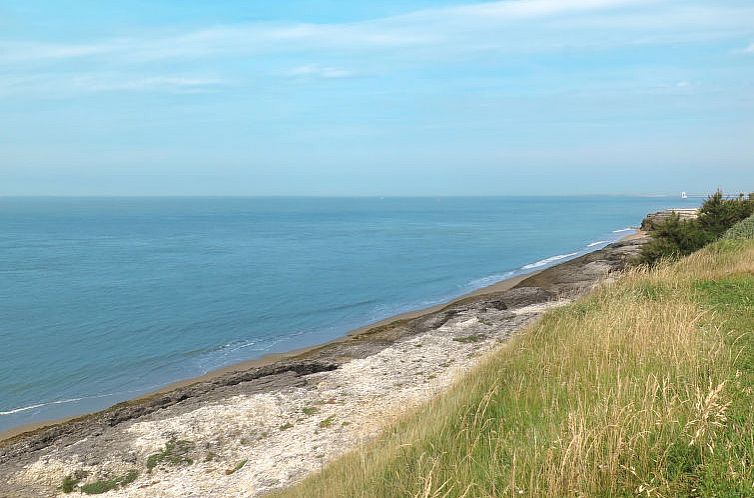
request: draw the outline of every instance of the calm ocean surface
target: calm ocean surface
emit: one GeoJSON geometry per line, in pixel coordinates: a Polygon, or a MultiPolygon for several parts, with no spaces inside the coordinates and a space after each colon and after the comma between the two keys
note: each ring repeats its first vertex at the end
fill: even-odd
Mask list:
{"type": "Polygon", "coordinates": [[[676,198],[591,197],[525,198],[0,198],[0,430],[28,423],[85,413],[234,362],[331,340],[356,327],[402,312],[433,305],[524,271],[542,267],[605,245],[631,232],[618,231],[638,224],[647,211],[696,204],[676,198]]]}

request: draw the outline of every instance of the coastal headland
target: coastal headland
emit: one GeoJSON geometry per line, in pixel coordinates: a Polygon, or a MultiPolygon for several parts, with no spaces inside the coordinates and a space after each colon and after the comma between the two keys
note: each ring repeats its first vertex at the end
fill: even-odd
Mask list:
{"type": "Polygon", "coordinates": [[[0,444],[0,497],[56,497],[65,491],[110,490],[108,496],[150,497],[255,496],[293,484],[345,452],[379,434],[385,427],[449,387],[490,352],[505,346],[505,340],[548,310],[569,302],[622,270],[648,239],[642,232],[617,243],[530,275],[509,279],[437,307],[396,317],[352,332],[343,338],[321,346],[233,366],[96,413],[7,436],[0,444]]]}

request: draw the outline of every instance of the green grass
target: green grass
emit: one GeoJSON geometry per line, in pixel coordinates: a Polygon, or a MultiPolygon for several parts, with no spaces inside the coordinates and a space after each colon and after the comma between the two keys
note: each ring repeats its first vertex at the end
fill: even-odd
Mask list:
{"type": "Polygon", "coordinates": [[[70,493],[78,489],[78,486],[81,481],[87,477],[87,473],[83,471],[79,470],[70,475],[64,477],[63,481],[60,488],[63,493],[70,493]]]}
{"type": "Polygon", "coordinates": [[[751,472],[754,461],[754,440],[751,433],[754,422],[752,391],[754,387],[754,305],[754,273],[732,275],[723,278],[702,280],[696,284],[697,300],[716,317],[715,325],[727,329],[727,345],[736,356],[732,366],[736,372],[728,380],[729,406],[727,412],[727,422],[717,433],[713,443],[714,453],[701,470],[703,474],[699,482],[699,495],[704,496],[720,496],[733,497],[754,496],[754,477],[751,472]]]}
{"type": "Polygon", "coordinates": [[[752,241],[720,241],[673,264],[633,269],[613,285],[605,286],[573,304],[554,311],[507,343],[496,355],[461,379],[454,388],[387,430],[379,439],[345,456],[297,486],[274,496],[486,498],[511,496],[668,497],[683,496],[754,497],[754,245],[752,241]]]}
{"type": "Polygon", "coordinates": [[[302,413],[308,416],[310,416],[316,414],[320,412],[320,409],[316,407],[305,407],[302,409],[302,413]]]}
{"type": "Polygon", "coordinates": [[[121,476],[117,476],[111,479],[100,480],[84,484],[80,486],[78,485],[87,477],[87,473],[83,471],[78,471],[71,475],[65,477],[62,484],[61,489],[64,493],[70,493],[74,491],[79,491],[85,494],[101,494],[120,487],[125,486],[135,481],[138,476],[137,470],[132,470],[121,476]]]}
{"type": "Polygon", "coordinates": [[[321,428],[328,428],[332,426],[335,418],[334,414],[320,421],[318,425],[321,428]]]}
{"type": "Polygon", "coordinates": [[[233,474],[245,466],[248,461],[247,459],[240,461],[235,465],[233,469],[229,469],[225,471],[226,476],[227,475],[231,475],[233,474]]]}
{"type": "Polygon", "coordinates": [[[164,463],[172,466],[183,465],[191,465],[194,461],[189,457],[189,453],[195,448],[192,442],[184,440],[171,440],[166,443],[164,448],[160,452],[150,455],[147,459],[146,465],[149,472],[159,465],[164,463]]]}
{"type": "Polygon", "coordinates": [[[132,470],[125,475],[106,480],[102,480],[82,485],[80,491],[86,494],[101,494],[120,487],[125,486],[135,481],[138,476],[138,472],[136,470],[132,470]]]}

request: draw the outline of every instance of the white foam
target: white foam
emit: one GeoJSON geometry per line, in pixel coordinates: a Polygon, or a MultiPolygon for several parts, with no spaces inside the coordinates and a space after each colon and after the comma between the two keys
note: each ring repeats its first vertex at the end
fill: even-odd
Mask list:
{"type": "Polygon", "coordinates": [[[637,229],[630,227],[626,227],[626,228],[615,230],[614,229],[613,233],[618,233],[631,231],[635,231],[637,229]]]}
{"type": "Polygon", "coordinates": [[[554,256],[523,266],[522,269],[532,269],[544,266],[557,261],[578,255],[578,252],[563,254],[554,256]]]}
{"type": "Polygon", "coordinates": [[[471,281],[464,287],[469,288],[478,289],[486,287],[502,281],[515,275],[515,272],[510,271],[505,273],[500,274],[496,274],[485,277],[479,278],[471,281]]]}
{"type": "Polygon", "coordinates": [[[47,403],[43,403],[41,404],[37,404],[19,408],[13,410],[7,411],[0,411],[0,416],[5,415],[10,415],[21,412],[26,411],[45,406],[47,405],[47,403]]]}
{"type": "Polygon", "coordinates": [[[43,407],[52,405],[63,404],[71,403],[88,399],[94,399],[107,397],[116,395],[116,393],[112,393],[110,394],[106,394],[94,396],[87,396],[83,397],[66,399],[43,403],[36,404],[18,408],[12,410],[6,411],[0,411],[0,416],[10,415],[43,407]]]}
{"type": "Polygon", "coordinates": [[[592,247],[607,243],[610,241],[601,240],[603,241],[598,241],[587,244],[586,248],[587,247],[592,247]]]}
{"type": "Polygon", "coordinates": [[[86,398],[70,398],[72,399],[61,400],[45,403],[36,404],[24,407],[18,408],[8,411],[0,411],[0,415],[11,415],[17,413],[31,410],[49,405],[70,403],[82,400],[86,398]]]}

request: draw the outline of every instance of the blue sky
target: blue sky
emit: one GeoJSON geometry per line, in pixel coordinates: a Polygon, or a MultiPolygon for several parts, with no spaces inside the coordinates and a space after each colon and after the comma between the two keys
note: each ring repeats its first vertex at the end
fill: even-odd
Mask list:
{"type": "Polygon", "coordinates": [[[750,1],[622,0],[518,0],[476,3],[418,0],[359,2],[317,0],[171,1],[167,0],[69,1],[0,0],[0,195],[467,195],[702,192],[715,188],[754,190],[754,4],[750,1]]]}

